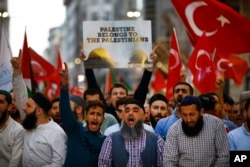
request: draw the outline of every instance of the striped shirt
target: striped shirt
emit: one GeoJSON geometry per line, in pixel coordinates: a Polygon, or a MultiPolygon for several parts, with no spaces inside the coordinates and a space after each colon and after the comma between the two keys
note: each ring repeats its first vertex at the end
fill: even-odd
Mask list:
{"type": "Polygon", "coordinates": [[[166,138],[164,151],[163,158],[163,163],[165,167],[171,167],[175,166],[184,167],[182,166],[189,167],[203,167],[214,166],[212,167],[218,166],[220,167],[229,166],[229,147],[228,143],[227,136],[223,123],[223,121],[211,115],[203,114],[204,125],[202,129],[198,135],[194,137],[190,137],[184,134],[182,127],[182,119],[178,120],[169,130],[168,134],[166,138]]]}
{"type": "MultiPolygon", "coordinates": [[[[129,159],[127,163],[127,167],[141,167],[143,166],[143,162],[141,160],[141,152],[144,150],[146,142],[146,133],[144,130],[142,134],[136,138],[125,140],[125,147],[127,151],[129,154],[129,159]]],[[[112,134],[108,136],[107,136],[102,146],[101,153],[100,151],[98,166],[101,167],[111,167],[112,165],[112,134]]],[[[158,136],[157,145],[157,166],[162,166],[163,158],[162,156],[164,147],[164,142],[160,136],[158,136]]],[[[154,154],[156,153],[151,153],[154,154]]]]}

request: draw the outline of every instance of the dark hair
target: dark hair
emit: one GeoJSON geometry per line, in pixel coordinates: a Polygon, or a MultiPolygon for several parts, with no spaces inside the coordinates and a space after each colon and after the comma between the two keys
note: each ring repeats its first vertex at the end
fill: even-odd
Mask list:
{"type": "Polygon", "coordinates": [[[109,92],[109,94],[110,96],[114,88],[121,88],[125,90],[126,91],[126,95],[128,95],[128,89],[125,85],[124,83],[119,82],[115,83],[114,83],[109,92]]]}
{"type": "Polygon", "coordinates": [[[196,109],[199,111],[201,110],[202,106],[202,104],[199,98],[195,96],[192,95],[189,95],[185,96],[182,100],[180,105],[181,107],[184,106],[188,106],[193,104],[196,105],[196,109]]]}
{"type": "Polygon", "coordinates": [[[189,87],[190,95],[193,95],[194,91],[193,88],[189,83],[185,82],[179,82],[176,84],[175,85],[173,89],[173,93],[174,93],[176,86],[181,85],[185,85],[189,87]]]}
{"type": "Polygon", "coordinates": [[[245,110],[248,110],[250,103],[250,99],[249,97],[246,101],[245,106],[245,110]]]}
{"type": "Polygon", "coordinates": [[[116,109],[118,109],[118,106],[123,105],[125,105],[128,100],[134,97],[132,96],[125,96],[117,100],[116,105],[116,109]]]}
{"type": "Polygon", "coordinates": [[[86,109],[85,107],[86,113],[89,111],[90,107],[91,108],[101,107],[103,110],[103,115],[105,113],[105,109],[104,105],[101,101],[97,100],[93,101],[90,101],[86,102],[86,109]]]}
{"type": "Polygon", "coordinates": [[[143,111],[145,114],[145,109],[143,103],[139,100],[132,98],[130,98],[126,100],[125,108],[128,104],[134,104],[140,107],[143,111]]]}
{"type": "Polygon", "coordinates": [[[209,93],[205,93],[209,95],[216,96],[218,99],[219,103],[220,103],[220,99],[218,95],[214,92],[207,92],[209,93]]]}
{"type": "Polygon", "coordinates": [[[205,112],[208,111],[214,110],[215,108],[215,103],[216,105],[215,100],[213,96],[214,95],[208,94],[202,94],[197,97],[200,99],[202,105],[202,109],[203,108],[205,112]]]}
{"type": "Polygon", "coordinates": [[[83,98],[86,102],[87,95],[94,95],[98,94],[101,101],[104,102],[104,98],[103,95],[98,89],[94,88],[89,88],[85,90],[83,96],[83,98]]]}
{"type": "Polygon", "coordinates": [[[60,98],[59,97],[55,97],[51,102],[53,105],[55,102],[59,102],[60,98]]]}
{"type": "Polygon", "coordinates": [[[167,105],[168,103],[168,99],[163,95],[159,93],[155,94],[149,99],[149,105],[151,106],[153,102],[157,101],[158,100],[165,102],[167,105]]]}
{"type": "Polygon", "coordinates": [[[225,93],[223,93],[223,97],[224,103],[226,103],[232,106],[233,106],[234,102],[235,103],[232,97],[225,93]]]}

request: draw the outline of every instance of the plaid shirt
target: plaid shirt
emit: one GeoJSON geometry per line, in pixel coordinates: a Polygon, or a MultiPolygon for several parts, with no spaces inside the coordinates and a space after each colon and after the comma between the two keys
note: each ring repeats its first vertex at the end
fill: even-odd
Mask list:
{"type": "Polygon", "coordinates": [[[190,137],[184,134],[181,123],[182,119],[178,120],[170,129],[166,138],[164,151],[163,158],[163,163],[165,167],[181,166],[190,167],[206,167],[211,166],[215,167],[216,166],[220,167],[229,166],[229,147],[226,132],[222,120],[219,119],[211,115],[203,114],[203,118],[204,122],[203,128],[199,134],[194,137],[190,137]]]}
{"type": "MultiPolygon", "coordinates": [[[[125,147],[127,151],[129,154],[129,159],[127,163],[127,166],[129,167],[133,167],[133,166],[137,167],[141,167],[143,166],[143,162],[141,160],[141,152],[144,150],[146,142],[146,133],[144,130],[142,134],[137,138],[126,140],[125,141],[125,147]]],[[[102,146],[101,153],[100,151],[98,165],[100,167],[111,167],[112,165],[112,134],[108,136],[107,136],[102,146]]],[[[157,145],[157,166],[161,167],[162,166],[163,158],[162,156],[164,147],[164,142],[160,136],[158,136],[157,145]]]]}

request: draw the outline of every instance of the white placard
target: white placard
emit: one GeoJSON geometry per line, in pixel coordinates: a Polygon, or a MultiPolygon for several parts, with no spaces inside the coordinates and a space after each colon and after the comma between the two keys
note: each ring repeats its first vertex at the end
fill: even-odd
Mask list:
{"type": "Polygon", "coordinates": [[[117,68],[140,67],[151,67],[152,65],[149,57],[152,50],[151,21],[139,21],[133,20],[135,21],[83,21],[83,40],[84,54],[86,55],[85,68],[117,68]]]}

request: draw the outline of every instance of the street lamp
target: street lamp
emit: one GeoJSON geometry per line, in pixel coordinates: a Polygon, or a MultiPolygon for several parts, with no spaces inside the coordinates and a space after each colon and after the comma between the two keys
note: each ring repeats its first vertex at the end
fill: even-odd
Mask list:
{"type": "Polygon", "coordinates": [[[9,17],[9,16],[8,12],[4,11],[5,12],[0,12],[0,16],[1,18],[5,18],[9,17]]]}
{"type": "Polygon", "coordinates": [[[141,16],[141,13],[138,11],[129,11],[128,10],[127,15],[129,18],[134,18],[132,17],[137,18],[141,16]]]}

